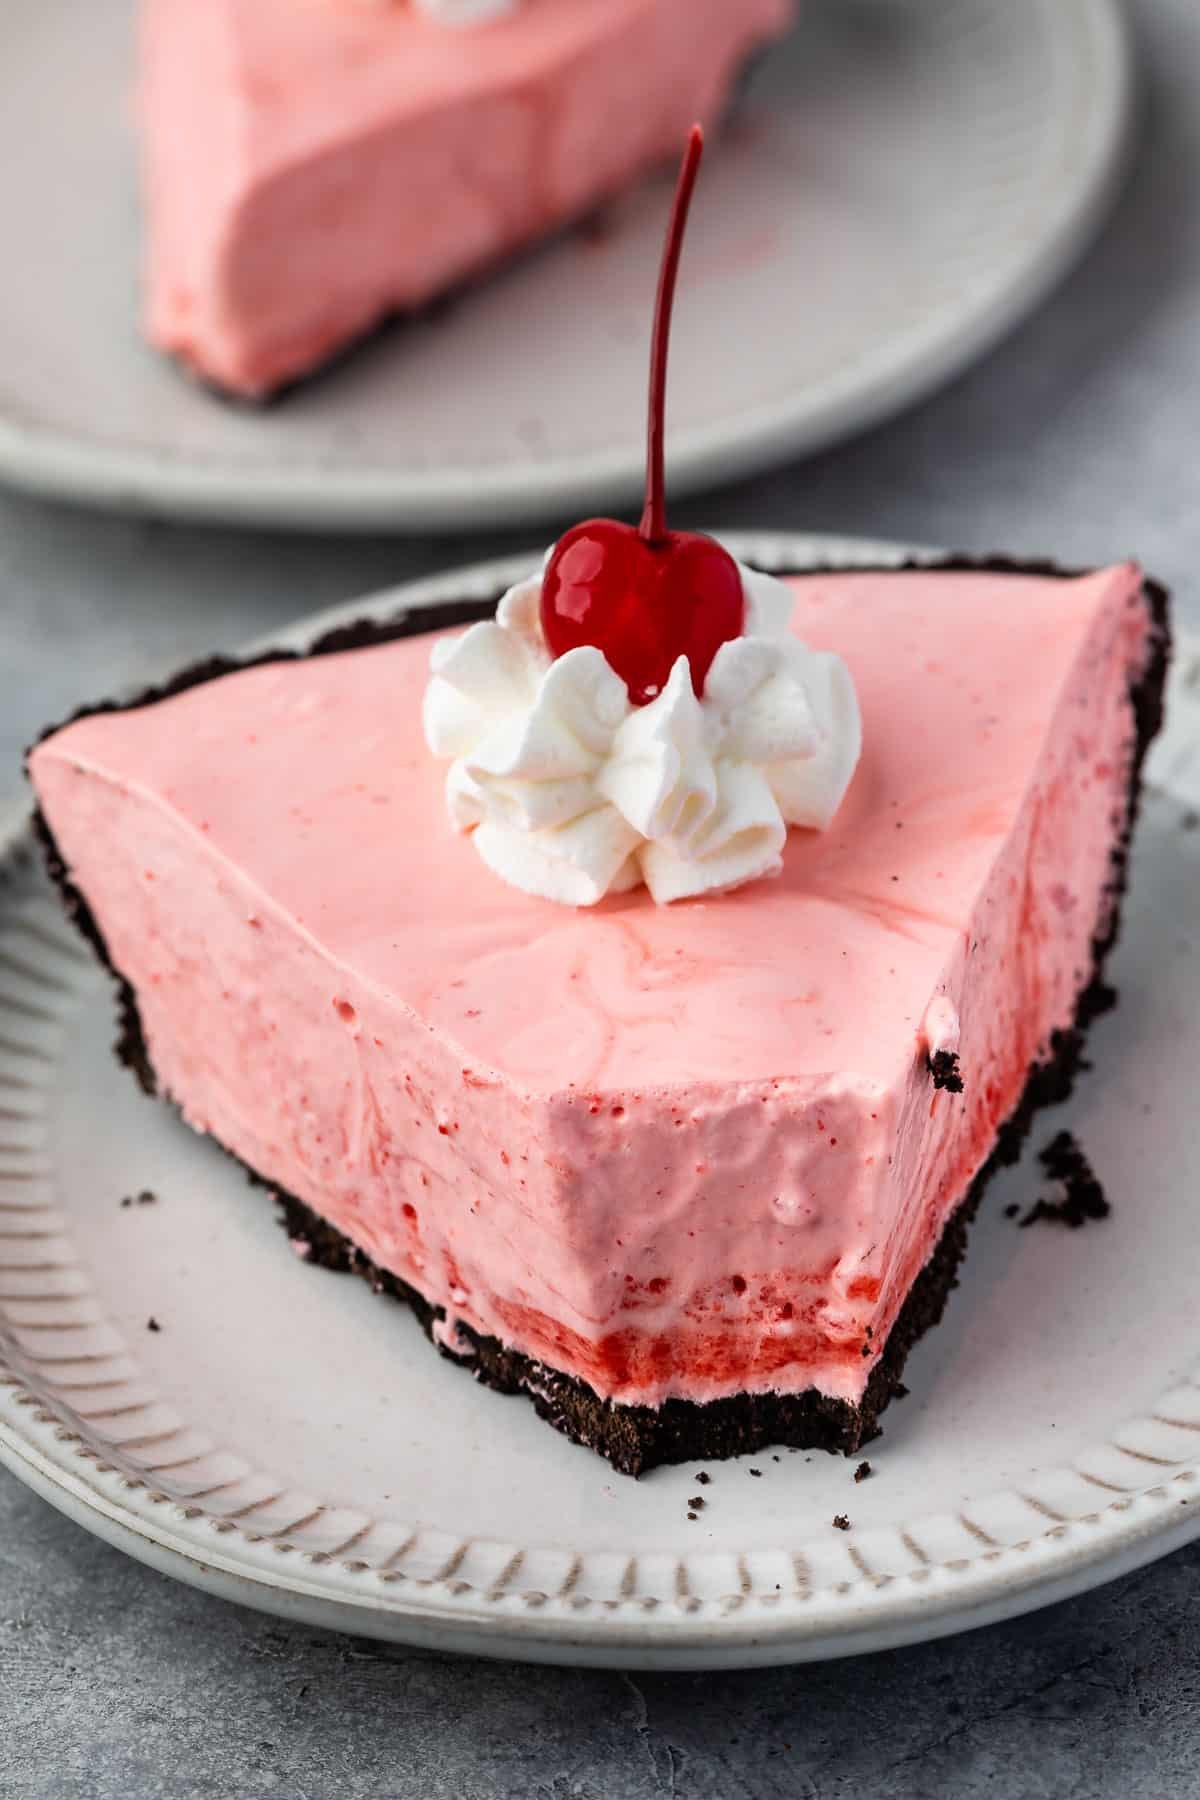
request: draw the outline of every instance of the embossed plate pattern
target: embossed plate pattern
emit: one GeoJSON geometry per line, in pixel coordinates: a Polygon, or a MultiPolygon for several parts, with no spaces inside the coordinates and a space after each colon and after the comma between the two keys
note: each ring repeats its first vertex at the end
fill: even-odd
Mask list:
{"type": "MultiPolygon", "coordinates": [[[[1200,1364],[1194,1282],[1200,1247],[1195,1178],[1200,1139],[1191,1082],[1200,1048],[1200,942],[1193,913],[1200,854],[1200,648],[1179,656],[1169,732],[1156,751],[1127,922],[1114,970],[1123,1004],[1093,1032],[1094,1067],[1072,1105],[1040,1120],[1035,1146],[1063,1122],[1078,1130],[1116,1205],[1112,1219],[1079,1233],[1017,1229],[1003,1208],[1036,1190],[1028,1162],[991,1188],[949,1317],[912,1358],[909,1398],[891,1408],[863,1485],[843,1459],[782,1453],[711,1466],[702,1491],[689,1467],[630,1482],[548,1430],[524,1402],[487,1393],[433,1354],[406,1311],[293,1259],[262,1195],[115,1066],[109,985],[56,912],[22,828],[10,834],[0,884],[0,1459],[72,1517],[146,1561],[205,1588],[286,1615],[395,1639],[514,1657],[661,1667],[745,1664],[845,1654],[968,1627],[1081,1590],[1167,1551],[1200,1531],[1200,1364]],[[701,1517],[687,1521],[687,1500],[703,1492],[701,1517]]],[[[496,590],[527,564],[506,562],[438,578],[295,628],[297,644],[331,620],[496,590]]],[[[862,542],[752,537],[732,547],[766,566],[881,560],[903,552],[862,542]]]]}

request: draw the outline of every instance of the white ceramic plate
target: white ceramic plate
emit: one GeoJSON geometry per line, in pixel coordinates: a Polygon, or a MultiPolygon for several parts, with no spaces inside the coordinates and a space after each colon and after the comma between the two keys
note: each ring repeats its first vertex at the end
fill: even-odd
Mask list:
{"type": "MultiPolygon", "coordinates": [[[[469,530],[629,502],[640,488],[649,315],[669,187],[653,183],[614,208],[603,236],[572,234],[463,297],[444,315],[386,333],[344,364],[267,411],[230,405],[193,385],[140,343],[135,322],[138,225],[130,126],[131,0],[10,0],[0,10],[0,212],[11,247],[0,286],[0,476],[34,489],[132,510],[307,527],[469,530]]],[[[876,422],[960,370],[1023,316],[1064,272],[1102,217],[1121,166],[1130,113],[1130,56],[1118,0],[806,0],[800,29],[764,66],[753,97],[711,161],[695,217],[677,330],[670,455],[674,493],[726,480],[876,422]]]]}
{"type": "MultiPolygon", "coordinates": [[[[910,1397],[890,1408],[869,1481],[855,1486],[848,1460],[783,1452],[714,1465],[702,1491],[689,1467],[628,1481],[542,1424],[526,1402],[487,1392],[433,1353],[406,1310],[292,1258],[268,1203],[221,1154],[141,1095],[110,1055],[114,1013],[108,983],[68,930],[16,831],[0,896],[0,1460],[79,1522],[161,1570],[264,1609],[379,1637],[533,1659],[680,1668],[810,1659],[872,1649],[969,1627],[1085,1589],[1168,1551],[1200,1532],[1200,1350],[1195,1293],[1200,1237],[1195,1181],[1200,1142],[1193,1073],[1200,1054],[1200,939],[1194,927],[1200,832],[1187,829],[1188,808],[1200,801],[1200,645],[1184,653],[1137,848],[1133,896],[1115,969],[1123,1005],[1093,1031],[1095,1067],[1072,1105],[1038,1120],[1035,1147],[1066,1122],[1076,1127],[1116,1204],[1112,1219],[1077,1234],[1043,1225],[1020,1231],[1003,1210],[1037,1191],[1029,1161],[992,1186],[949,1317],[910,1361],[910,1397]],[[695,1492],[707,1500],[699,1521],[685,1518],[695,1492]],[[118,1204],[146,1188],[156,1205],[118,1204]]],[[[764,566],[885,560],[902,552],[860,542],[746,537],[731,547],[764,566]]],[[[429,581],[320,620],[497,591],[526,566],[504,562],[429,581]]]]}

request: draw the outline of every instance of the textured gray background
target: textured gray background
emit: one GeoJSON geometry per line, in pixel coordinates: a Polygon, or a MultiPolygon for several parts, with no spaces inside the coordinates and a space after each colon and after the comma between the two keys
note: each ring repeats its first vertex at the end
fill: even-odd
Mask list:
{"type": "MultiPolygon", "coordinates": [[[[9,1800],[283,1795],[303,1800],[607,1800],[968,1796],[1109,1796],[1121,1800],[1200,1796],[1199,1546],[1088,1598],[950,1643],[821,1668],[703,1678],[638,1677],[507,1668],[380,1649],[270,1622],[181,1589],[101,1546],[0,1473],[0,1792],[9,1800]]],[[[1194,0],[1143,0],[1136,7],[1147,83],[1142,147],[1129,187],[1105,238],[1056,300],[985,364],[931,404],[848,448],[680,509],[680,523],[827,529],[1094,561],[1134,554],[1175,587],[1181,618],[1200,628],[1194,573],[1200,551],[1200,9],[1194,0]]],[[[191,531],[104,519],[0,495],[0,811],[20,797],[17,753],[33,732],[81,699],[346,596],[516,543],[316,541],[191,531]]]]}

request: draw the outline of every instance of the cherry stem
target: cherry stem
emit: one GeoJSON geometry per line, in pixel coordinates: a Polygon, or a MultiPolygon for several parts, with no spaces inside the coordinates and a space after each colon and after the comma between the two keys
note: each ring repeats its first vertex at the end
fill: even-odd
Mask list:
{"type": "Polygon", "coordinates": [[[704,149],[704,132],[698,124],[690,132],[682,165],[664,251],[656,303],[651,360],[645,506],[638,533],[650,544],[661,542],[667,535],[665,503],[665,412],[670,334],[678,272],[691,202],[704,149]]]}

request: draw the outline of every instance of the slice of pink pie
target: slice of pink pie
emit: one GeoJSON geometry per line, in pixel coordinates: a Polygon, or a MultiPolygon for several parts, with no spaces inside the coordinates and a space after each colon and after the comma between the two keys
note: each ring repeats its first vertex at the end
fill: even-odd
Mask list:
{"type": "MultiPolygon", "coordinates": [[[[304,658],[204,667],[127,709],[103,708],[51,734],[29,757],[50,854],[70,908],[126,985],[125,1055],[144,1078],[287,1199],[291,1228],[318,1260],[359,1267],[411,1302],[433,1341],[491,1385],[526,1392],[551,1423],[632,1473],[664,1460],[719,1456],[775,1442],[855,1449],[872,1434],[915,1338],[940,1316],[984,1177],[1018,1149],[1034,1109],[1069,1088],[1114,937],[1144,753],[1159,724],[1167,648],[1165,598],[1130,564],[1083,576],[950,564],[940,569],[795,577],[793,631],[849,664],[861,704],[864,751],[844,804],[824,832],[791,832],[781,876],[715,898],[657,907],[643,887],[580,912],[508,888],[446,823],[441,775],[422,742],[420,712],[436,628],[482,615],[474,606],[341,632],[304,658]]],[[[313,1309],[338,1304],[314,1279],[313,1309]]]]}
{"type": "Polygon", "coordinates": [[[415,0],[142,0],[141,108],[147,217],[146,318],[150,339],[226,390],[259,396],[308,372],[389,315],[413,310],[600,204],[675,152],[693,119],[718,119],[745,64],[792,21],[794,0],[513,0],[502,14],[472,27],[431,15],[479,12],[468,0],[444,0],[439,10],[415,0]]]}

